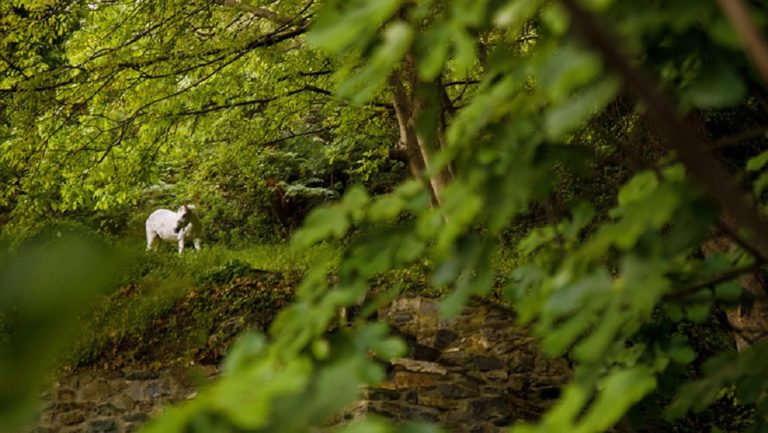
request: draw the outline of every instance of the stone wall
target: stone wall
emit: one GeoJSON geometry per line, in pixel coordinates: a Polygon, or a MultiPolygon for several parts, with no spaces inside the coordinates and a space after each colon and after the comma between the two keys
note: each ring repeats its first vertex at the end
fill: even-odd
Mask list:
{"type": "Polygon", "coordinates": [[[379,313],[410,343],[411,351],[409,358],[394,360],[389,379],[377,389],[370,390],[348,417],[352,418],[364,412],[375,413],[397,420],[415,419],[436,422],[453,432],[483,433],[497,431],[519,420],[535,421],[559,395],[560,386],[570,378],[570,369],[564,359],[545,359],[538,349],[537,342],[523,329],[515,325],[513,316],[506,310],[490,304],[475,304],[453,319],[443,320],[439,317],[437,301],[431,299],[417,298],[401,298],[379,313]]]}
{"type": "MultiPolygon", "coordinates": [[[[424,298],[400,298],[379,312],[380,319],[387,320],[410,345],[410,355],[390,363],[388,380],[379,387],[367,391],[362,399],[337,421],[354,419],[365,413],[376,413],[398,421],[421,420],[436,422],[453,432],[479,433],[494,432],[519,420],[535,420],[559,395],[559,388],[570,376],[569,366],[563,359],[545,359],[539,352],[536,341],[523,329],[515,325],[513,316],[506,310],[487,303],[475,303],[454,319],[444,320],[439,317],[437,301],[424,298]]],[[[218,374],[215,367],[201,367],[192,370],[117,371],[83,372],[62,378],[50,394],[39,425],[35,431],[41,433],[131,433],[166,405],[194,397],[197,381],[218,374]]]]}
{"type": "Polygon", "coordinates": [[[161,410],[163,406],[192,398],[196,395],[197,384],[218,373],[215,367],[199,367],[187,369],[163,369],[148,371],[85,371],[63,377],[55,383],[51,392],[46,397],[47,401],[43,409],[38,426],[30,430],[35,433],[132,433],[161,410]]]}

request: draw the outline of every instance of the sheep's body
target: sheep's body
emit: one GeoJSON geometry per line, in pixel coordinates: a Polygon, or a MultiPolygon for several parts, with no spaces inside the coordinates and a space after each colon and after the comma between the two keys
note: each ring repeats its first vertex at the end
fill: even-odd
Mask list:
{"type": "Polygon", "coordinates": [[[158,209],[151,214],[146,221],[147,250],[152,249],[157,238],[171,242],[178,242],[178,253],[181,254],[184,248],[185,239],[192,239],[196,250],[200,250],[201,244],[201,224],[199,218],[196,213],[195,207],[191,205],[184,205],[176,212],[166,209],[158,209]]]}

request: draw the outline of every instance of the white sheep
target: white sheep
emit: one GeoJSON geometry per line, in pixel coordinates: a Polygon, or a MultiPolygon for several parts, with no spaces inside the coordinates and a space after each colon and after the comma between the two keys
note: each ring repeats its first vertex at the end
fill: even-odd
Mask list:
{"type": "Polygon", "coordinates": [[[195,205],[182,205],[177,212],[166,209],[160,209],[156,210],[150,214],[146,221],[147,250],[152,249],[156,238],[171,242],[178,241],[178,253],[180,256],[184,248],[185,239],[192,239],[196,250],[200,250],[200,246],[202,232],[201,223],[196,211],[195,205]]]}

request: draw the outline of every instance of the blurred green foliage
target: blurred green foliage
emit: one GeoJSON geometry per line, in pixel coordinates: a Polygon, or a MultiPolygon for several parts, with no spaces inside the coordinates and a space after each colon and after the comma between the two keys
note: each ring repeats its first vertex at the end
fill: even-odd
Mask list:
{"type": "MultiPolygon", "coordinates": [[[[140,258],[119,280],[138,302],[92,310],[93,338],[84,347],[127,356],[119,340],[140,335],[148,323],[177,311],[203,311],[195,320],[213,326],[208,310],[183,309],[219,295],[239,311],[262,307],[280,310],[267,330],[243,336],[224,361],[225,375],[195,400],[171,410],[144,428],[148,432],[314,431],[385,375],[379,361],[402,355],[404,347],[382,323],[367,323],[364,313],[333,334],[341,308],[370,309],[411,287],[444,295],[440,309],[448,316],[458,313],[473,296],[497,296],[540,338],[546,355],[569,357],[576,372],[557,402],[538,423],[512,425],[512,432],[601,432],[625,422],[634,430],[650,419],[665,423],[715,405],[737,408],[734,423],[710,428],[765,430],[766,396],[765,340],[742,352],[702,346],[712,316],[746,298],[737,277],[764,266],[766,248],[755,234],[731,226],[728,247],[709,255],[702,247],[727,228],[730,209],[721,209],[685,164],[651,115],[661,107],[679,115],[672,126],[695,124],[698,158],[716,154],[743,188],[744,199],[763,215],[766,196],[765,85],[750,65],[734,26],[715,1],[683,0],[630,2],[509,0],[398,1],[339,0],[250,3],[168,0],[123,2],[21,2],[0,6],[0,55],[0,179],[6,187],[0,196],[1,230],[18,251],[3,268],[1,361],[16,366],[41,350],[40,364],[29,363],[25,383],[36,383],[59,348],[44,344],[51,332],[69,329],[91,293],[103,285],[101,256],[79,243],[23,247],[42,225],[67,219],[125,237],[139,251],[143,219],[152,208],[190,202],[199,204],[210,242],[241,247],[235,254],[218,246],[179,258],[159,251],[140,258]],[[271,297],[254,267],[262,257],[272,270],[299,269],[304,279],[289,295],[271,297]],[[637,94],[636,67],[673,101],[674,107],[654,106],[649,95],[637,94]],[[576,37],[578,26],[610,32],[597,52],[576,37]],[[292,252],[251,242],[291,238],[292,252]],[[112,338],[104,319],[119,310],[118,338],[112,338]],[[655,396],[666,403],[663,421],[653,404],[655,396]],[[72,291],[71,304],[50,302],[72,291]],[[576,3],[586,8],[586,19],[573,13],[576,3]]],[[[32,394],[8,387],[2,396],[4,417],[11,421],[32,394]]],[[[379,418],[344,427],[351,431],[393,431],[398,428],[379,418]]],[[[768,14],[764,5],[749,1],[750,20],[762,31],[768,14]]],[[[403,430],[434,431],[432,426],[412,425],[403,430]]]]}
{"type": "Polygon", "coordinates": [[[53,229],[42,233],[24,243],[15,254],[0,260],[0,427],[4,431],[11,431],[30,421],[39,403],[38,398],[47,385],[46,377],[82,330],[81,316],[99,293],[116,284],[115,274],[121,263],[120,255],[110,251],[103,242],[97,242],[94,236],[78,236],[53,229]]]}

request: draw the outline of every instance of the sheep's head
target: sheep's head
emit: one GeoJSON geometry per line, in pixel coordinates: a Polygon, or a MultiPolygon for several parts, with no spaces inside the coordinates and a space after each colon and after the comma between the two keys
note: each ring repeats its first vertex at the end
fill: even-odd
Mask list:
{"type": "Polygon", "coordinates": [[[179,216],[177,223],[174,229],[174,233],[178,233],[183,229],[192,221],[194,211],[194,207],[190,205],[182,205],[177,212],[179,216]]]}

